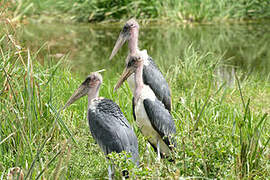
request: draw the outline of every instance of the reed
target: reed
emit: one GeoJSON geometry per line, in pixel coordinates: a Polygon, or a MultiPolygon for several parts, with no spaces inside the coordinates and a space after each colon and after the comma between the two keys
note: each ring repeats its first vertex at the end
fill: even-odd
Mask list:
{"type": "Polygon", "coordinates": [[[7,31],[1,38],[0,47],[1,57],[0,55],[1,63],[1,98],[0,102],[1,110],[1,129],[0,133],[1,141],[0,151],[1,157],[1,162],[5,167],[4,172],[7,172],[8,169],[17,165],[21,167],[25,173],[25,178],[33,179],[36,175],[55,154],[60,147],[58,147],[59,141],[63,140],[63,136],[69,137],[74,140],[70,131],[65,122],[61,120],[60,112],[56,109],[56,105],[53,101],[54,97],[50,81],[55,77],[55,73],[59,67],[60,63],[52,65],[49,63],[45,69],[44,67],[33,59],[29,49],[22,47],[16,39],[12,32],[7,31]],[[64,133],[60,135],[63,130],[64,133]]]}

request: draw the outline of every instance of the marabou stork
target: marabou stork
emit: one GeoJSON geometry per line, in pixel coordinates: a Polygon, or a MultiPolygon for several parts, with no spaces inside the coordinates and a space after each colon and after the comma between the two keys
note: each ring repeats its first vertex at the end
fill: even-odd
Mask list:
{"type": "Polygon", "coordinates": [[[175,123],[171,115],[164,105],[156,96],[150,87],[144,83],[143,78],[144,63],[144,59],[139,56],[133,56],[131,55],[124,71],[122,75],[115,86],[114,90],[117,90],[121,85],[131,74],[135,73],[135,88],[133,102],[133,114],[136,121],[143,135],[147,137],[149,142],[158,153],[158,161],[160,158],[160,154],[164,157],[169,157],[173,148],[176,147],[176,142],[174,138],[176,131],[175,123]]]}
{"type": "MultiPolygon", "coordinates": [[[[111,100],[102,97],[98,97],[99,93],[99,89],[102,82],[102,77],[99,73],[95,72],[90,74],[74,93],[70,98],[64,107],[64,109],[73,103],[78,99],[88,94],[88,111],[87,116],[90,128],[91,133],[93,137],[106,155],[112,152],[121,153],[119,152],[125,151],[131,154],[132,161],[138,165],[139,161],[138,144],[137,138],[131,126],[121,111],[118,105],[111,100]]],[[[109,175],[109,179],[113,179],[114,175],[114,167],[109,165],[108,170],[109,175]]],[[[125,170],[123,173],[127,173],[125,170]]]]}
{"type": "MultiPolygon", "coordinates": [[[[128,62],[130,54],[138,54],[144,59],[143,76],[143,82],[150,87],[158,99],[164,104],[166,109],[170,112],[171,110],[171,94],[170,89],[167,82],[158,67],[150,56],[149,57],[146,50],[144,50],[140,51],[138,46],[139,26],[135,19],[131,19],[127,21],[122,30],[115,45],[111,54],[110,59],[111,60],[126,41],[128,40],[129,53],[126,60],[126,64],[128,62]]],[[[134,75],[131,75],[129,79],[127,81],[133,93],[134,91],[135,84],[134,81],[134,75]]]]}

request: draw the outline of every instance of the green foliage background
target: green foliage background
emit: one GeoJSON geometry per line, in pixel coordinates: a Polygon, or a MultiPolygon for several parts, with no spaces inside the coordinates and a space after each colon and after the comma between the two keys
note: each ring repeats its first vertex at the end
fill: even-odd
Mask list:
{"type": "Polygon", "coordinates": [[[63,19],[68,18],[73,20],[86,22],[117,21],[133,17],[145,21],[168,21],[191,22],[207,22],[226,21],[230,20],[232,21],[247,20],[270,19],[270,1],[266,0],[140,0],[136,1],[130,0],[60,0],[56,1],[52,0],[25,0],[23,1],[15,1],[13,9],[17,9],[16,14],[22,18],[22,15],[31,16],[38,16],[42,14],[46,14],[50,16],[58,15],[63,19]]]}

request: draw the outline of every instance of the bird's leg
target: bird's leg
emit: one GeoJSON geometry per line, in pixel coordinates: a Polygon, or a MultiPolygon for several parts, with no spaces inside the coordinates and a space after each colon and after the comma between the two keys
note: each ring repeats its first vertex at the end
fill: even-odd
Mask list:
{"type": "Polygon", "coordinates": [[[161,159],[160,152],[160,147],[159,140],[157,140],[157,155],[158,153],[157,161],[160,162],[160,157],[161,159]]]}
{"type": "Polygon", "coordinates": [[[148,143],[147,142],[146,153],[148,157],[147,160],[147,165],[149,168],[150,161],[150,157],[151,159],[150,154],[150,144],[148,143]]]}
{"type": "Polygon", "coordinates": [[[114,178],[114,165],[113,164],[109,164],[108,167],[108,172],[109,180],[113,180],[114,178]]]}

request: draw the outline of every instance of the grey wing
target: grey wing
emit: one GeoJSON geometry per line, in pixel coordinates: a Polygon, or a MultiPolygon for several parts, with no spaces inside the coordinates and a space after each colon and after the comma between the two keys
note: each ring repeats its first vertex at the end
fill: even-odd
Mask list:
{"type": "Polygon", "coordinates": [[[153,128],[160,134],[164,141],[168,146],[172,143],[175,147],[176,146],[176,142],[173,137],[173,136],[176,132],[176,129],[174,120],[173,120],[171,115],[167,109],[165,109],[164,105],[158,100],[153,101],[149,99],[145,99],[143,102],[145,110],[153,128]]]}
{"type": "MultiPolygon", "coordinates": [[[[133,130],[129,125],[129,127],[122,123],[118,116],[116,117],[109,114],[104,113],[100,110],[97,114],[95,111],[89,111],[88,118],[89,116],[89,120],[90,130],[92,135],[106,155],[112,152],[116,152],[119,153],[123,151],[130,152],[132,156],[132,160],[137,163],[138,157],[138,143],[137,138],[133,130]]],[[[120,118],[125,118],[124,116],[120,118]]]]}
{"type": "Polygon", "coordinates": [[[169,86],[166,80],[159,69],[157,65],[156,65],[151,57],[148,57],[149,65],[145,65],[143,69],[143,79],[145,84],[150,86],[150,87],[153,91],[158,99],[165,105],[166,109],[170,112],[171,110],[171,94],[169,86]]]}

